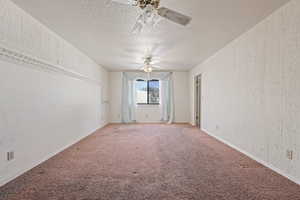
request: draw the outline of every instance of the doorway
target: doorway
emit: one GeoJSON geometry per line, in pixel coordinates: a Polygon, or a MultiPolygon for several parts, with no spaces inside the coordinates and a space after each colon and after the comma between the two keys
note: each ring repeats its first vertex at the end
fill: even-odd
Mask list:
{"type": "Polygon", "coordinates": [[[201,92],[202,76],[201,74],[195,77],[195,123],[197,127],[201,129],[201,92]]]}

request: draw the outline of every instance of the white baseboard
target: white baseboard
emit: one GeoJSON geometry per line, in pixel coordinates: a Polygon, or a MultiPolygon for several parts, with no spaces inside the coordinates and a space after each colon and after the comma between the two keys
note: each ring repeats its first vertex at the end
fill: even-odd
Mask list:
{"type": "Polygon", "coordinates": [[[65,150],[75,144],[87,137],[94,133],[98,130],[106,126],[108,124],[106,123],[100,126],[100,127],[95,129],[95,130],[88,134],[80,138],[79,138],[72,142],[66,145],[62,148],[55,152],[51,153],[44,158],[33,163],[28,166],[23,167],[17,172],[1,180],[0,178],[0,187],[4,185],[18,177],[30,170],[37,166],[46,161],[57,154],[65,150]]]}
{"type": "Polygon", "coordinates": [[[223,143],[240,152],[244,154],[254,160],[268,168],[285,177],[299,185],[300,185],[300,180],[295,177],[292,176],[288,174],[282,170],[265,161],[261,160],[263,159],[258,158],[250,153],[245,151],[225,140],[217,136],[202,128],[202,131],[213,137],[223,143]]]}

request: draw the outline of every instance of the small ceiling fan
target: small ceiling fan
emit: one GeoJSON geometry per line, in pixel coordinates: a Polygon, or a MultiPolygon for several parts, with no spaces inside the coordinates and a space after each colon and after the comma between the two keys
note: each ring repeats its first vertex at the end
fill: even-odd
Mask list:
{"type": "Polygon", "coordinates": [[[164,7],[160,7],[160,0],[110,0],[113,2],[138,7],[140,8],[142,12],[138,18],[133,30],[134,33],[141,32],[142,28],[147,25],[154,26],[163,18],[167,19],[175,23],[185,26],[189,24],[191,22],[192,18],[190,17],[173,10],[164,7]]]}
{"type": "Polygon", "coordinates": [[[144,66],[140,69],[147,73],[150,73],[154,71],[154,70],[158,70],[162,69],[158,66],[154,66],[152,63],[153,61],[153,57],[151,56],[147,56],[146,58],[145,56],[144,66]]]}

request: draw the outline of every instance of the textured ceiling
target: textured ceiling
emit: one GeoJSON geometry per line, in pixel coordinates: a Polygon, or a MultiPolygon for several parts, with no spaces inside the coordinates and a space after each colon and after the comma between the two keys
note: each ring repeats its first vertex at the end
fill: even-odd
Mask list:
{"type": "Polygon", "coordinates": [[[85,53],[101,65],[110,70],[131,70],[138,69],[142,66],[143,60],[148,50],[152,53],[159,66],[166,70],[187,70],[202,62],[221,48],[241,34],[253,26],[289,0],[172,0],[161,0],[161,5],[176,10],[193,17],[192,23],[186,27],[182,27],[176,24],[164,20],[153,30],[137,35],[130,34],[138,13],[138,8],[112,3],[106,0],[12,0],[19,6],[85,53]]]}

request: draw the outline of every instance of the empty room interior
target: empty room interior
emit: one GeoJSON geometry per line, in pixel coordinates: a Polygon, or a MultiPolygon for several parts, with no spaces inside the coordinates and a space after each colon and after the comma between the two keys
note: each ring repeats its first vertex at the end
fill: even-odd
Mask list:
{"type": "Polygon", "coordinates": [[[300,200],[300,0],[80,0],[0,0],[0,200],[300,200]]]}

